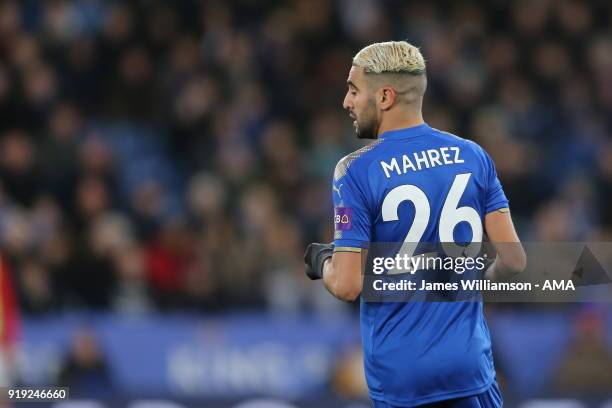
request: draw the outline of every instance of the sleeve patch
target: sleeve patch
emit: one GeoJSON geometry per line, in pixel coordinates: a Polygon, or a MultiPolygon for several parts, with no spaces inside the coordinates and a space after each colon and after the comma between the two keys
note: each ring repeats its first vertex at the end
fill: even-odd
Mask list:
{"type": "Polygon", "coordinates": [[[334,229],[337,231],[347,231],[352,229],[352,208],[346,207],[334,207],[334,229]]]}

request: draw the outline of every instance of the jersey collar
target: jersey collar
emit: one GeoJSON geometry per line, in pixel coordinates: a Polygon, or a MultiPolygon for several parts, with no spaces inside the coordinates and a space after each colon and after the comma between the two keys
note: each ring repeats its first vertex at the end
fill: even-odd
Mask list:
{"type": "Polygon", "coordinates": [[[378,138],[383,140],[386,139],[400,139],[409,138],[417,136],[424,134],[431,129],[430,126],[425,123],[423,124],[407,128],[404,128],[387,131],[381,134],[378,138]]]}

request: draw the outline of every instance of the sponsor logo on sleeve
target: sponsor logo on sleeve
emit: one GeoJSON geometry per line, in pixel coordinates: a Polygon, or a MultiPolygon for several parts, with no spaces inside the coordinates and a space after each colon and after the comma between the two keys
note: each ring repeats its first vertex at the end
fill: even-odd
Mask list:
{"type": "Polygon", "coordinates": [[[336,231],[346,231],[352,229],[352,208],[344,207],[336,207],[334,210],[334,226],[336,231]]]}

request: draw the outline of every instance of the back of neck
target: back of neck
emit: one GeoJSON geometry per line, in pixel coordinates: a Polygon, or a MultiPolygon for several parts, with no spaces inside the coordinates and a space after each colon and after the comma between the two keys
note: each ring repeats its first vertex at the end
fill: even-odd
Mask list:
{"type": "Polygon", "coordinates": [[[393,117],[389,117],[382,121],[379,127],[378,131],[378,135],[388,131],[400,129],[408,128],[421,125],[425,123],[423,119],[422,114],[419,112],[418,114],[405,116],[393,117]]]}

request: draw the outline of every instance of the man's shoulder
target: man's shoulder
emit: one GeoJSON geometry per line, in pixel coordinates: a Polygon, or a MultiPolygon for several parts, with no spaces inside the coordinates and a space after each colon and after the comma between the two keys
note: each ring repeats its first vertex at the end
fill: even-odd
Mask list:
{"type": "Polygon", "coordinates": [[[350,171],[348,170],[355,171],[352,169],[361,168],[367,172],[367,164],[371,161],[367,159],[370,158],[373,151],[381,144],[382,140],[378,139],[363,147],[347,155],[340,159],[335,168],[334,175],[334,180],[338,180],[345,176],[350,171]]]}

